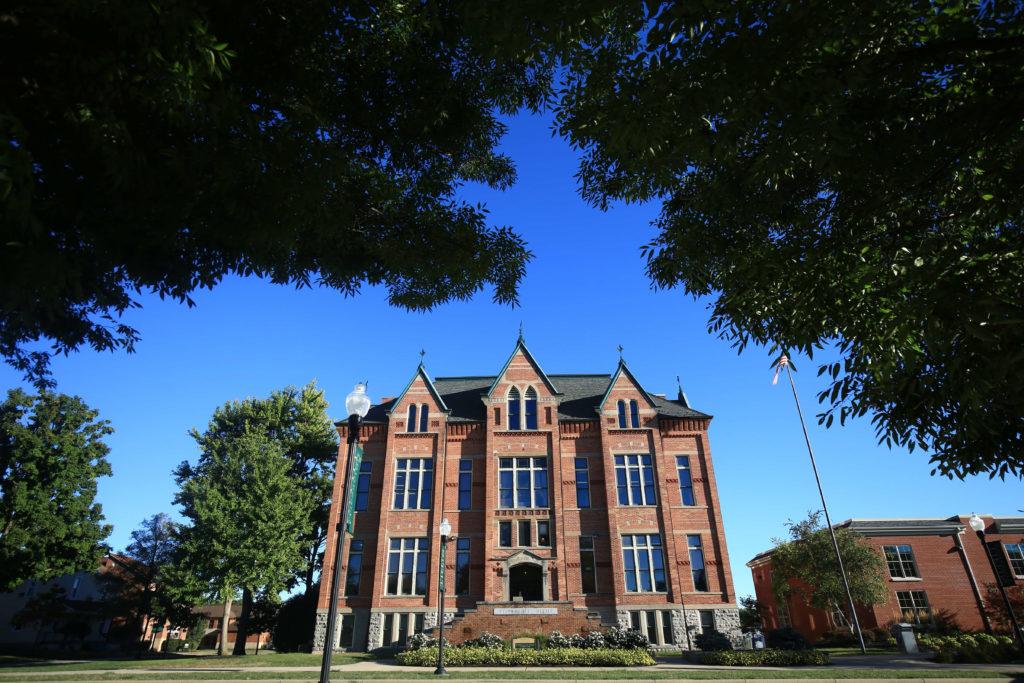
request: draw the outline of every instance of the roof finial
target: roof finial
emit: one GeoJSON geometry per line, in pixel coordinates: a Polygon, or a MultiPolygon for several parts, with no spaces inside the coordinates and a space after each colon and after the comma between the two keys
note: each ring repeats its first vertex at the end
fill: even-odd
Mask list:
{"type": "Polygon", "coordinates": [[[617,347],[618,353],[619,351],[620,361],[623,361],[623,354],[624,348],[620,343],[617,347]]]}
{"type": "Polygon", "coordinates": [[[685,407],[689,408],[690,406],[688,398],[682,389],[681,384],[680,376],[676,375],[678,392],[677,397],[677,402],[681,403],[685,407]]]}
{"type": "Polygon", "coordinates": [[[419,351],[420,359],[420,366],[422,367],[424,364],[424,357],[426,353],[425,349],[421,349],[420,353],[419,351]]]}
{"type": "Polygon", "coordinates": [[[524,339],[524,326],[522,320],[519,325],[518,341],[522,342],[524,339]]]}

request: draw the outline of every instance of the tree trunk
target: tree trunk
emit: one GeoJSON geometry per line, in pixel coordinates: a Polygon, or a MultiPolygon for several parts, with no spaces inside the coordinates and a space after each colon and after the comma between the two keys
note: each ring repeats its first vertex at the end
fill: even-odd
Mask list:
{"type": "Polygon", "coordinates": [[[222,618],[220,638],[218,649],[218,655],[222,656],[227,654],[227,646],[228,628],[230,617],[231,608],[233,600],[233,595],[228,591],[224,604],[224,613],[222,618]]]}
{"type": "Polygon", "coordinates": [[[246,654],[246,644],[249,628],[249,624],[253,601],[252,592],[248,587],[243,587],[243,600],[242,609],[237,623],[236,632],[236,637],[233,654],[237,656],[242,656],[246,654]]]}
{"type": "Polygon", "coordinates": [[[257,635],[257,638],[255,652],[254,654],[258,656],[258,654],[260,646],[261,637],[261,633],[257,635]]]}

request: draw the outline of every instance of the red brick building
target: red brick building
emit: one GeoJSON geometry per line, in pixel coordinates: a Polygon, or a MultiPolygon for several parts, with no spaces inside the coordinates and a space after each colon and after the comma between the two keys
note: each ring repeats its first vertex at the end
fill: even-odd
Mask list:
{"type": "MultiPolygon", "coordinates": [[[[687,648],[702,627],[738,635],[738,616],[708,439],[709,416],[691,408],[681,390],[675,401],[646,392],[621,360],[613,375],[547,375],[520,339],[498,375],[429,378],[422,364],[399,396],[372,407],[359,435],[365,453],[359,476],[354,532],[344,547],[339,647],[359,650],[401,645],[409,635],[436,625],[440,520],[449,518],[456,538],[448,543],[446,567],[446,622],[453,622],[449,636],[456,643],[487,631],[508,637],[560,631],[568,635],[620,625],[639,627],[657,645],[687,648]]],[[[314,647],[323,648],[335,539],[328,537],[314,647]]],[[[343,444],[337,461],[332,518],[337,519],[346,456],[347,422],[337,423],[343,444]]]]}
{"type": "MultiPolygon", "coordinates": [[[[926,629],[937,621],[953,619],[964,630],[985,630],[990,624],[1000,630],[998,615],[1004,612],[996,583],[1000,579],[1012,594],[1024,590],[1024,517],[982,517],[986,523],[986,539],[1002,575],[997,579],[983,545],[968,525],[968,516],[955,516],[945,519],[902,519],[882,520],[852,519],[837,525],[859,533],[886,561],[886,580],[890,589],[887,604],[856,608],[862,629],[885,627],[897,622],[912,623],[926,629]]],[[[837,617],[822,610],[807,606],[800,598],[792,596],[785,605],[777,604],[771,588],[771,554],[770,550],[753,558],[747,565],[752,571],[757,599],[765,609],[766,629],[790,625],[812,641],[837,626],[837,617]]]]}

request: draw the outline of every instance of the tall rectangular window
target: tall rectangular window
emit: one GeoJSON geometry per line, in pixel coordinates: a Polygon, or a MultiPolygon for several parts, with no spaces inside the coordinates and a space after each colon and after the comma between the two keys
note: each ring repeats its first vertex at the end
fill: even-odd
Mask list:
{"type": "Polygon", "coordinates": [[[614,455],[619,505],[630,506],[655,505],[656,501],[652,457],[648,455],[614,455]]]}
{"type": "Polygon", "coordinates": [[[1004,547],[1013,573],[1019,577],[1024,576],[1024,543],[1019,544],[1005,544],[1004,547]]]}
{"type": "Polygon", "coordinates": [[[902,614],[902,618],[904,622],[920,625],[930,624],[932,620],[931,610],[925,591],[898,591],[896,594],[902,614]]]}
{"type": "Polygon", "coordinates": [[[701,631],[705,633],[715,628],[714,619],[714,614],[713,610],[700,610],[699,613],[701,631]]]}
{"type": "Polygon", "coordinates": [[[591,508],[590,491],[589,462],[587,458],[575,458],[575,470],[576,492],[577,506],[580,508],[591,508]]]}
{"type": "Polygon", "coordinates": [[[499,547],[512,547],[512,526],[510,521],[501,521],[499,524],[499,547]]]}
{"type": "Polygon", "coordinates": [[[413,633],[422,633],[424,629],[425,615],[422,613],[415,613],[414,618],[413,633]]]}
{"type": "Polygon", "coordinates": [[[661,611],[660,613],[662,632],[662,644],[667,645],[674,644],[674,637],[672,625],[672,611],[661,611]]]}
{"type": "Polygon", "coordinates": [[[538,426],[537,421],[537,395],[532,386],[526,390],[524,406],[524,414],[525,428],[528,430],[536,430],[538,426]]]}
{"type": "Polygon", "coordinates": [[[695,591],[705,592],[709,591],[701,538],[699,535],[688,535],[687,538],[692,577],[695,591]]]}
{"type": "Polygon", "coordinates": [[[688,456],[677,456],[676,459],[680,493],[681,497],[682,505],[691,506],[695,504],[692,480],[688,456]]]}
{"type": "Polygon", "coordinates": [[[910,545],[888,545],[883,547],[883,551],[888,568],[889,573],[892,578],[915,578],[919,577],[911,547],[910,545]]]}
{"type": "Polygon", "coordinates": [[[427,586],[427,538],[398,538],[390,540],[387,574],[387,595],[425,595],[427,586]]]}
{"type": "Polygon", "coordinates": [[[461,595],[468,594],[470,589],[470,539],[466,538],[458,538],[456,541],[456,567],[455,590],[456,595],[461,595]]]}
{"type": "Polygon", "coordinates": [[[647,611],[644,613],[645,617],[645,633],[650,643],[657,644],[658,640],[657,615],[655,611],[647,611]]]}
{"type": "Polygon", "coordinates": [[[549,508],[547,457],[504,457],[499,459],[499,507],[504,508],[549,508]]]}
{"type": "Polygon", "coordinates": [[[410,614],[399,614],[397,645],[404,646],[407,642],[409,634],[409,622],[410,614]]]}
{"type": "Polygon", "coordinates": [[[473,461],[468,459],[461,459],[459,463],[458,490],[458,510],[469,510],[472,505],[472,490],[473,468],[473,461]]]}
{"type": "Polygon", "coordinates": [[[361,579],[361,568],[363,553],[364,541],[360,539],[352,539],[350,542],[345,588],[345,595],[350,596],[357,595],[359,591],[361,579]]]}
{"type": "Polygon", "coordinates": [[[360,466],[357,483],[356,495],[353,508],[357,511],[363,511],[367,510],[371,476],[372,472],[372,462],[363,461],[360,466]]]}
{"type": "Polygon", "coordinates": [[[341,624],[339,642],[339,646],[342,648],[348,648],[352,647],[354,619],[354,614],[345,614],[341,616],[341,624]]]}
{"type": "Polygon", "coordinates": [[[622,548],[626,588],[627,592],[666,592],[666,584],[663,553],[660,534],[648,534],[646,535],[622,535],[622,548]]]}
{"type": "Polygon", "coordinates": [[[393,631],[394,627],[394,621],[396,616],[401,617],[401,615],[397,615],[394,613],[386,613],[384,617],[383,630],[384,635],[383,639],[383,643],[385,646],[392,645],[394,641],[393,631]]]}
{"type": "Polygon", "coordinates": [[[524,547],[528,547],[532,546],[531,522],[527,520],[518,521],[518,546],[524,547]]]}
{"type": "Polygon", "coordinates": [[[594,542],[594,536],[579,536],[580,558],[580,564],[582,591],[585,594],[592,594],[597,592],[596,579],[596,562],[594,542]]]}
{"type": "Polygon", "coordinates": [[[393,509],[429,509],[431,504],[433,476],[433,460],[429,458],[401,458],[396,461],[396,470],[393,509]]]}
{"type": "Polygon", "coordinates": [[[551,547],[550,532],[550,521],[537,521],[537,545],[541,547],[551,547]]]}

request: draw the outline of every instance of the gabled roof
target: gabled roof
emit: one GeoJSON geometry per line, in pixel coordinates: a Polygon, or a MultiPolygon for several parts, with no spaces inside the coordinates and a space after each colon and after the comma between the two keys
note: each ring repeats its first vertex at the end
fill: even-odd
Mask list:
{"type": "Polygon", "coordinates": [[[491,396],[501,378],[502,378],[509,367],[517,351],[522,351],[550,392],[555,395],[562,395],[544,372],[532,354],[526,346],[521,334],[517,340],[516,345],[505,364],[492,383],[486,392],[486,396],[491,396]]]}
{"type": "Polygon", "coordinates": [[[448,413],[450,410],[425,371],[424,365],[420,363],[414,375],[398,397],[390,403],[390,408],[387,412],[388,415],[392,414],[394,410],[404,397],[418,377],[422,377],[427,388],[431,395],[442,411],[448,413]]]}
{"type": "Polygon", "coordinates": [[[638,388],[641,394],[648,403],[650,407],[657,408],[654,398],[645,390],[628,368],[624,360],[621,357],[616,371],[612,377],[602,398],[597,407],[598,411],[603,410],[605,404],[617,380],[621,374],[625,373],[626,377],[638,388]]]}

